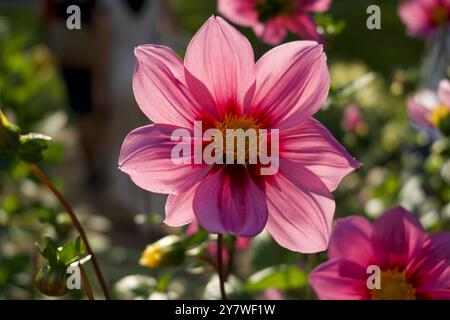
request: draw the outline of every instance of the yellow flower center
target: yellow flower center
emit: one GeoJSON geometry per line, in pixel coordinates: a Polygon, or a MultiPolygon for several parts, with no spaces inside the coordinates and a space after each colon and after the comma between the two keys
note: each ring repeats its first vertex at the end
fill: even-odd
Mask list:
{"type": "Polygon", "coordinates": [[[433,124],[436,128],[439,127],[441,122],[449,116],[450,116],[450,108],[445,105],[442,104],[433,110],[430,116],[430,119],[433,124]]]}
{"type": "Polygon", "coordinates": [[[144,251],[139,261],[139,264],[146,267],[151,268],[155,268],[160,266],[163,257],[164,251],[158,246],[153,245],[149,245],[144,251]]]}
{"type": "Polygon", "coordinates": [[[245,152],[244,158],[247,165],[250,157],[250,152],[254,152],[258,153],[259,145],[259,133],[260,125],[257,119],[252,117],[233,115],[226,115],[224,119],[221,123],[216,123],[216,128],[222,132],[223,152],[225,158],[227,154],[231,154],[235,162],[238,158],[239,152],[245,152]],[[233,133],[233,145],[227,147],[227,131],[229,135],[233,133]],[[245,140],[243,141],[239,141],[238,136],[242,136],[245,140]],[[245,143],[245,148],[240,149],[239,145],[245,143]]]}
{"type": "Polygon", "coordinates": [[[437,24],[442,24],[448,21],[449,17],[449,13],[447,9],[445,7],[441,6],[440,6],[432,12],[432,20],[437,24]]]}
{"type": "Polygon", "coordinates": [[[257,120],[252,117],[233,115],[234,114],[229,114],[227,115],[226,115],[222,123],[216,123],[216,127],[224,133],[226,129],[243,129],[244,131],[248,129],[253,129],[258,130],[260,127],[257,120]]]}
{"type": "Polygon", "coordinates": [[[390,269],[392,270],[382,271],[381,274],[381,289],[372,289],[371,295],[373,300],[414,300],[416,299],[414,287],[408,282],[404,273],[399,271],[396,269],[390,269]]]}

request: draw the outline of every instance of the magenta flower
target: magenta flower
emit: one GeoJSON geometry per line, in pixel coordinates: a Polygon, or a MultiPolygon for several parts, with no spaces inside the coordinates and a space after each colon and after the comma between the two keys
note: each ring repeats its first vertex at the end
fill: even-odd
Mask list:
{"type": "Polygon", "coordinates": [[[328,243],[335,204],[331,193],[345,176],[359,165],[332,136],[327,129],[311,116],[319,110],[329,91],[329,75],[322,46],[310,41],[300,41],[284,44],[268,52],[255,65],[252,47],[245,37],[220,17],[211,17],[193,38],[187,50],[184,62],[169,48],[151,45],[140,46],[135,50],[137,61],[133,87],[136,99],[141,109],[154,124],[136,129],[127,136],[122,147],[119,163],[120,167],[138,186],[149,191],[168,194],[165,223],[171,226],[182,226],[195,220],[209,232],[248,237],[255,236],[266,227],[280,245],[295,251],[314,252],[325,250],[328,243]],[[171,159],[172,149],[180,142],[170,139],[175,129],[182,128],[194,132],[194,121],[201,120],[204,128],[236,129],[261,128],[279,130],[279,171],[273,175],[261,175],[262,164],[233,165],[176,163],[171,159]]]}
{"type": "Polygon", "coordinates": [[[252,27],[256,35],[268,44],[277,45],[285,38],[288,30],[307,40],[314,40],[322,43],[322,38],[318,32],[314,20],[310,13],[319,12],[323,12],[329,9],[332,0],[219,0],[218,7],[218,11],[225,17],[238,25],[248,27],[252,27]]]}
{"type": "Polygon", "coordinates": [[[338,219],[331,237],[328,253],[330,260],[314,269],[310,276],[310,282],[320,299],[375,299],[382,300],[429,299],[450,299],[450,232],[444,232],[427,235],[419,221],[410,213],[401,207],[396,207],[387,212],[372,224],[364,218],[356,216],[338,219]],[[380,288],[369,289],[367,283],[368,277],[372,274],[367,271],[369,266],[377,266],[381,269],[380,280],[380,288]]]}
{"type": "Polygon", "coordinates": [[[429,90],[423,90],[418,92],[413,96],[408,99],[408,114],[413,123],[420,127],[436,129],[442,126],[440,124],[445,124],[447,119],[450,115],[450,81],[446,80],[441,80],[437,94],[429,90]]]}
{"type": "Polygon", "coordinates": [[[437,30],[441,27],[447,28],[450,21],[450,1],[446,0],[405,0],[400,6],[398,12],[401,19],[406,25],[408,34],[414,37],[426,37],[435,35],[437,30]]]}
{"type": "Polygon", "coordinates": [[[361,113],[360,109],[357,105],[353,104],[349,104],[345,109],[343,117],[341,123],[341,128],[345,131],[356,131],[354,132],[362,131],[366,124],[361,113]]]}

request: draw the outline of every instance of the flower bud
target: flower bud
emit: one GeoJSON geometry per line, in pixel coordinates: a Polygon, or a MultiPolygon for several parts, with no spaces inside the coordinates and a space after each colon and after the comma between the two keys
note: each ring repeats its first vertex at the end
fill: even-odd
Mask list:
{"type": "Polygon", "coordinates": [[[179,265],[184,261],[185,255],[185,251],[182,244],[181,239],[177,236],[171,235],[163,238],[152,244],[147,246],[142,255],[139,262],[140,265],[150,268],[156,268],[164,266],[175,266],[179,265]]]}
{"type": "Polygon", "coordinates": [[[58,266],[51,266],[53,267],[47,265],[39,270],[36,276],[35,281],[35,285],[38,290],[42,293],[48,296],[61,296],[65,295],[68,291],[67,282],[68,277],[66,267],[62,265],[58,266]]]}

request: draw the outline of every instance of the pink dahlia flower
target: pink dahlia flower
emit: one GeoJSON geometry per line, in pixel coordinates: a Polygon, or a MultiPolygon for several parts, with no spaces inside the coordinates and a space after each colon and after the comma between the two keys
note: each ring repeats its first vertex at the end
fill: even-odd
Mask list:
{"type": "Polygon", "coordinates": [[[418,126],[426,128],[439,128],[441,124],[445,124],[446,120],[450,115],[450,81],[446,80],[441,80],[437,94],[430,90],[423,90],[418,92],[413,96],[408,99],[408,113],[411,120],[418,126]]]}
{"type": "Polygon", "coordinates": [[[406,25],[408,34],[414,37],[424,37],[433,36],[440,27],[444,27],[447,28],[450,21],[450,0],[405,0],[400,6],[398,12],[401,19],[406,25]]]}
{"type": "Polygon", "coordinates": [[[127,136],[121,150],[119,166],[138,186],[149,191],[168,194],[165,223],[171,226],[182,226],[196,220],[208,232],[248,237],[255,236],[266,227],[276,241],[281,245],[294,251],[313,252],[325,250],[328,243],[335,204],[331,193],[345,176],[359,165],[332,136],[325,127],[311,116],[319,110],[329,91],[329,74],[322,46],[310,41],[300,41],[284,44],[268,52],[255,65],[252,47],[245,37],[221,18],[211,17],[193,38],[187,50],[184,62],[169,48],[151,45],[143,45],[135,49],[137,60],[133,86],[136,99],[141,109],[154,124],[136,129],[127,136]],[[275,175],[261,175],[263,164],[194,164],[192,157],[182,164],[171,159],[172,149],[180,143],[171,139],[174,130],[183,128],[189,132],[194,132],[194,121],[202,121],[202,128],[239,129],[279,129],[279,169],[275,175]]]}
{"type": "Polygon", "coordinates": [[[307,40],[313,40],[321,42],[322,38],[318,32],[314,20],[311,15],[313,12],[323,12],[328,10],[331,4],[332,0],[219,0],[218,7],[218,11],[225,17],[238,25],[248,27],[252,27],[257,36],[268,44],[277,45],[285,38],[288,30],[307,40]]]}
{"type": "Polygon", "coordinates": [[[385,213],[372,224],[364,218],[356,216],[338,219],[335,224],[328,251],[330,260],[317,267],[310,275],[310,282],[320,299],[368,299],[391,300],[426,299],[450,299],[450,232],[444,232],[427,235],[419,221],[410,213],[401,207],[396,207],[385,213]],[[373,272],[368,270],[368,266],[378,266],[381,270],[379,288],[368,289],[367,280],[373,272]]]}

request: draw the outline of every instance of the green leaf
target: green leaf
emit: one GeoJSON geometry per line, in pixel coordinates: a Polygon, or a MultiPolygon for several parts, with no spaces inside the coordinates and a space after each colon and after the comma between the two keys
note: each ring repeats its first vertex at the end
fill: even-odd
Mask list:
{"type": "Polygon", "coordinates": [[[86,249],[83,241],[82,241],[80,237],[77,237],[77,238],[75,242],[75,248],[78,254],[81,255],[85,253],[86,249]]]}
{"type": "Polygon", "coordinates": [[[18,147],[20,143],[20,128],[10,123],[4,115],[0,109],[0,157],[2,158],[11,157],[14,153],[18,147]]]}
{"type": "MultiPolygon", "coordinates": [[[[79,239],[79,238],[74,242],[69,240],[62,247],[58,247],[56,243],[49,237],[45,237],[45,241],[46,247],[42,250],[38,249],[41,253],[43,257],[47,259],[49,264],[51,267],[60,266],[67,266],[75,262],[80,260],[84,251],[84,247],[79,239]]],[[[89,257],[86,261],[90,259],[89,257]]]]}
{"type": "Polygon", "coordinates": [[[169,272],[166,272],[160,277],[159,278],[155,289],[160,292],[167,292],[170,282],[172,281],[173,273],[172,271],[167,271],[169,272]]]}
{"type": "Polygon", "coordinates": [[[22,135],[20,138],[20,144],[17,150],[18,155],[23,161],[31,163],[39,163],[43,158],[43,151],[47,149],[48,145],[47,146],[47,141],[51,140],[51,138],[47,136],[40,134],[32,133],[27,135],[22,135]]]}
{"type": "Polygon", "coordinates": [[[209,236],[209,233],[203,229],[201,228],[199,228],[197,232],[196,232],[190,237],[186,239],[185,244],[185,245],[187,248],[199,245],[200,244],[207,240],[209,236]]]}
{"type": "Polygon", "coordinates": [[[78,253],[73,242],[72,241],[68,241],[60,250],[59,248],[58,257],[58,261],[64,265],[68,265],[73,262],[79,259],[78,253]]]}
{"type": "Polygon", "coordinates": [[[297,289],[306,285],[308,281],[307,274],[296,265],[281,265],[264,269],[252,275],[247,281],[244,287],[245,291],[253,292],[262,291],[266,289],[273,288],[283,290],[297,289]]]}
{"type": "Polygon", "coordinates": [[[58,249],[56,243],[49,237],[45,237],[45,246],[44,250],[41,251],[42,256],[47,259],[50,265],[56,265],[58,262],[58,249]]]}

